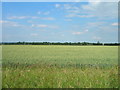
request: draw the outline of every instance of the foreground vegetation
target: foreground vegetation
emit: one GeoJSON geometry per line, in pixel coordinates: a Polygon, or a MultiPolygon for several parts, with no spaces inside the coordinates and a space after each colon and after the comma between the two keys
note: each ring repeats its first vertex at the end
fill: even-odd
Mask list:
{"type": "Polygon", "coordinates": [[[22,45],[4,45],[3,48],[3,82],[2,84],[3,88],[117,88],[118,86],[118,69],[117,65],[118,55],[118,47],[116,46],[56,46],[52,46],[22,45]]]}

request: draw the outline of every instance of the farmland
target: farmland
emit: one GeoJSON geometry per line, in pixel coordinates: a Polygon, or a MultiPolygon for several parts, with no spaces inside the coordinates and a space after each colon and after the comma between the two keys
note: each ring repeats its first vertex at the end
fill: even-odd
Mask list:
{"type": "Polygon", "coordinates": [[[47,45],[3,45],[2,47],[3,51],[2,52],[3,56],[2,61],[3,66],[2,81],[3,79],[2,87],[5,88],[117,88],[118,86],[118,66],[117,68],[118,60],[118,47],[116,46],[77,46],[47,45]]]}

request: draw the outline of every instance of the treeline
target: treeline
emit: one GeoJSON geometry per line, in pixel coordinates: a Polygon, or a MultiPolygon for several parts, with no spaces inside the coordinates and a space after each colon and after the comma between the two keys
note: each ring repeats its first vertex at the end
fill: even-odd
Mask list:
{"type": "Polygon", "coordinates": [[[120,43],[102,43],[98,42],[96,43],[82,42],[63,42],[65,43],[57,42],[2,42],[4,43],[0,43],[2,45],[101,45],[112,46],[116,46],[120,45],[120,43]]]}

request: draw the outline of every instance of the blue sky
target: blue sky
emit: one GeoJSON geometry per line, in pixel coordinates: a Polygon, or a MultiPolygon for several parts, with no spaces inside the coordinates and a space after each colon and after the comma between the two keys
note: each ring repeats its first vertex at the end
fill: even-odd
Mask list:
{"type": "Polygon", "coordinates": [[[59,42],[81,42],[85,41],[90,42],[98,42],[96,41],[105,42],[118,42],[118,23],[117,14],[118,16],[117,5],[119,3],[107,2],[70,2],[20,2],[4,2],[2,5],[2,12],[3,18],[0,22],[3,26],[3,41],[6,42],[27,41],[38,41],[59,42]]]}

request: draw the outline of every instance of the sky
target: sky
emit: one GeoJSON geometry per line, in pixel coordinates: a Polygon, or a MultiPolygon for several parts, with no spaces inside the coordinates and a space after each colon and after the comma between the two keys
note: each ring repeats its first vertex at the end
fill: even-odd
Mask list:
{"type": "Polygon", "coordinates": [[[3,2],[2,5],[2,20],[0,20],[0,23],[2,23],[2,33],[3,39],[2,37],[3,42],[16,42],[20,41],[33,42],[85,42],[98,42],[96,41],[105,42],[118,42],[118,3],[116,2],[3,2]]]}

